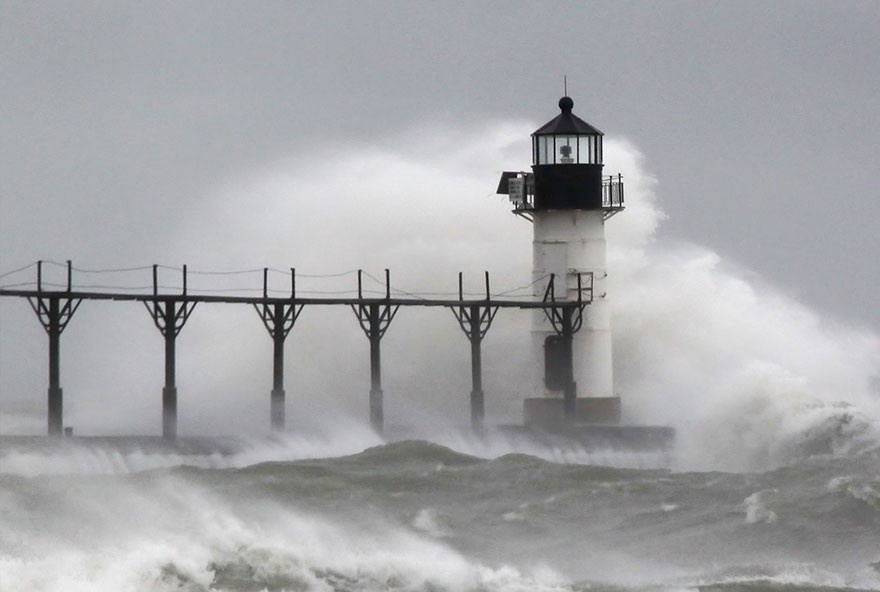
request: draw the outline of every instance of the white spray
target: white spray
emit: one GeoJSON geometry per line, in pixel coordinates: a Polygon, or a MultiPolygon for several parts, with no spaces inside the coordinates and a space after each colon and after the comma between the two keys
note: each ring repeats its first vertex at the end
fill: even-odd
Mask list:
{"type": "MultiPolygon", "coordinates": [[[[627,211],[607,222],[609,290],[613,307],[615,383],[628,421],[677,427],[681,466],[744,469],[775,466],[805,451],[842,451],[872,436],[876,407],[870,384],[880,365],[880,340],[872,333],[827,320],[767,282],[725,262],[720,255],[699,246],[654,239],[663,215],[654,192],[657,185],[633,144],[612,137],[605,140],[605,166],[624,175],[627,211]]],[[[304,273],[327,273],[364,268],[377,275],[390,267],[394,287],[413,292],[455,292],[457,271],[465,272],[466,290],[478,290],[483,269],[491,272],[494,291],[526,286],[530,280],[531,227],[511,214],[506,200],[493,194],[499,171],[520,166],[529,153],[528,140],[535,123],[504,123],[477,129],[426,129],[387,139],[382,148],[335,143],[313,151],[309,157],[295,155],[228,179],[199,198],[204,216],[183,222],[178,235],[157,257],[203,269],[296,268],[304,273]],[[227,236],[225,242],[207,250],[202,236],[227,236]]],[[[233,426],[266,427],[272,346],[252,312],[202,306],[178,338],[181,432],[228,431],[233,426]]],[[[469,378],[466,342],[447,311],[401,313],[382,340],[387,420],[391,423],[442,416],[466,419],[469,378]]],[[[313,414],[366,418],[367,344],[351,314],[307,309],[288,339],[288,416],[295,425],[313,414]]],[[[101,324],[74,320],[64,337],[78,344],[64,352],[64,388],[71,403],[67,420],[83,432],[106,432],[116,416],[132,429],[131,408],[148,431],[158,426],[162,346],[141,309],[129,315],[142,333],[126,367],[143,377],[119,397],[119,375],[91,362],[101,357],[89,343],[101,343],[119,356],[120,347],[101,341],[101,324]]],[[[484,383],[489,421],[519,421],[527,374],[521,361],[528,359],[528,316],[512,314],[499,316],[484,343],[484,383]]],[[[42,360],[33,363],[13,352],[2,363],[42,372],[42,360]]]]}

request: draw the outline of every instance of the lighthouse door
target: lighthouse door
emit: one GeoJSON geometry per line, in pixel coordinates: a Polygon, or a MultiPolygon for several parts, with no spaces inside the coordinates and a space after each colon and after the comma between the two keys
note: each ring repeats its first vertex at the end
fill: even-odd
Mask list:
{"type": "Polygon", "coordinates": [[[570,381],[572,359],[571,358],[570,342],[560,335],[550,335],[545,340],[544,346],[545,362],[545,385],[547,389],[553,391],[564,390],[570,381]]]}

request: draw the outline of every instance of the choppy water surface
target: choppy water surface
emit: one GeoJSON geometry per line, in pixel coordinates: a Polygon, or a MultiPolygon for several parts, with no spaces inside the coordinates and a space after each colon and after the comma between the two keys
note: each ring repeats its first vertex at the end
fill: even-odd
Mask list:
{"type": "Polygon", "coordinates": [[[133,441],[126,445],[95,442],[49,448],[37,441],[4,442],[0,467],[0,590],[186,590],[342,590],[641,590],[694,589],[711,590],[880,589],[880,454],[870,449],[844,454],[807,454],[771,471],[746,473],[698,472],[658,468],[650,457],[641,469],[631,457],[582,457],[555,450],[519,452],[459,443],[458,450],[419,439],[385,444],[366,432],[342,445],[317,440],[283,439],[249,444],[235,451],[207,442],[173,451],[133,441]],[[629,468],[606,466],[616,458],[626,459],[629,468]]]}

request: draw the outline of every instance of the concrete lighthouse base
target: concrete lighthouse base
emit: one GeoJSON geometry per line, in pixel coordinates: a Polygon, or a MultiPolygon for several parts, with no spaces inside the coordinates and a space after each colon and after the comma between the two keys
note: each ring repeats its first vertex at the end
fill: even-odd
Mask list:
{"type": "Polygon", "coordinates": [[[567,425],[578,424],[619,424],[621,417],[621,406],[620,397],[582,397],[575,400],[575,414],[571,421],[566,422],[564,414],[564,400],[559,397],[545,397],[525,398],[524,403],[524,423],[526,427],[547,430],[557,430],[567,425]]]}
{"type": "Polygon", "coordinates": [[[574,442],[591,451],[611,450],[633,452],[667,452],[673,448],[676,432],[672,427],[643,425],[621,425],[621,397],[610,397],[589,397],[577,398],[575,402],[575,416],[572,421],[566,421],[564,415],[564,400],[560,397],[538,397],[525,399],[524,404],[525,421],[523,426],[501,426],[504,433],[513,438],[534,444],[556,447],[564,447],[574,442]]]}

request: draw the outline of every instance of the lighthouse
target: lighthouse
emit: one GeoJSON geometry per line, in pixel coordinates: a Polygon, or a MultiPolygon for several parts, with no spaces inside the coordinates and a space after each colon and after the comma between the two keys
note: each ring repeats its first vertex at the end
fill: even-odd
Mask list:
{"type": "Polygon", "coordinates": [[[535,311],[531,327],[533,376],[530,396],[524,402],[525,425],[540,428],[552,428],[565,424],[618,423],[620,418],[620,399],[614,392],[610,309],[607,283],[605,225],[609,218],[624,209],[622,176],[606,176],[603,172],[603,133],[573,113],[574,101],[566,95],[559,100],[559,114],[532,134],[532,172],[504,172],[497,191],[510,196],[514,213],[533,222],[533,285],[535,298],[558,304],[576,302],[584,305],[568,308],[568,317],[554,316],[554,308],[535,311]]]}

